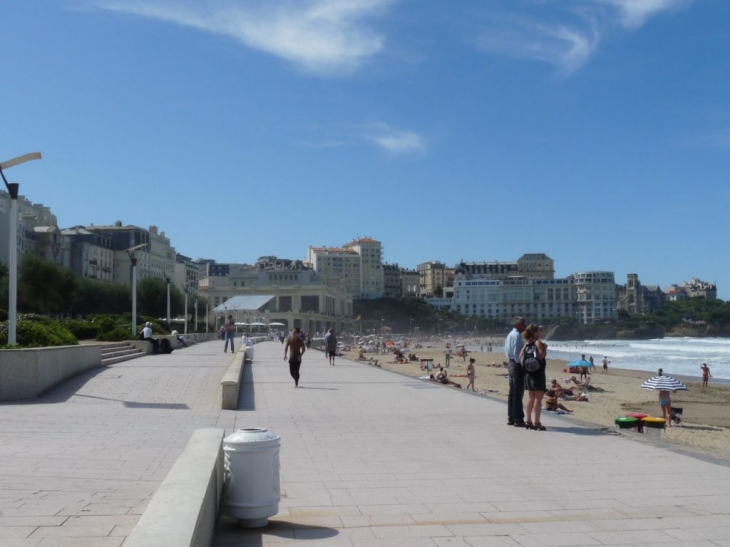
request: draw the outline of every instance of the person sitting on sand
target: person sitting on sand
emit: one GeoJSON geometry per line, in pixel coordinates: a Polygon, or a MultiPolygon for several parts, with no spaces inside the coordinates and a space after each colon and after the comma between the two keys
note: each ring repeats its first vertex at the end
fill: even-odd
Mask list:
{"type": "Polygon", "coordinates": [[[454,382],[449,379],[445,370],[439,372],[434,376],[433,374],[429,375],[430,381],[438,382],[444,385],[451,385],[460,389],[462,388],[461,384],[454,382]]]}
{"type": "Polygon", "coordinates": [[[545,395],[544,402],[545,406],[545,410],[549,411],[553,411],[562,410],[568,413],[572,413],[573,411],[567,408],[559,402],[553,390],[548,390],[545,395]]]}
{"type": "Polygon", "coordinates": [[[572,396],[574,393],[572,389],[564,389],[559,383],[556,379],[552,379],[550,389],[557,391],[560,390],[565,395],[572,396]]]}
{"type": "Polygon", "coordinates": [[[358,360],[365,360],[364,354],[364,350],[361,346],[358,351],[358,360]]]}

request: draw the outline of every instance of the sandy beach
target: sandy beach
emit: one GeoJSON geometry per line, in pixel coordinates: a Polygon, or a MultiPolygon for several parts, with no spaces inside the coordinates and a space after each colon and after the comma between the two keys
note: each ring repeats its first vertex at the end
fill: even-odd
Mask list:
{"type": "MultiPolygon", "coordinates": [[[[730,416],[728,412],[730,401],[730,385],[713,384],[711,380],[708,388],[702,389],[699,377],[695,382],[685,382],[690,391],[671,393],[672,405],[683,408],[683,421],[681,426],[667,428],[663,436],[664,440],[730,461],[730,416]]],[[[640,412],[661,417],[661,410],[656,392],[638,389],[644,380],[655,375],[655,371],[643,372],[610,368],[608,374],[604,374],[600,365],[591,375],[591,385],[599,389],[589,392],[589,402],[560,401],[568,408],[574,411],[572,416],[576,419],[602,427],[615,428],[615,418],[630,412],[640,412]]],[[[468,354],[476,360],[476,392],[486,397],[492,397],[506,401],[508,393],[507,368],[502,366],[506,356],[500,352],[489,353],[485,351],[468,354]]],[[[365,357],[379,360],[380,367],[416,377],[425,375],[418,362],[396,364],[392,353],[381,355],[366,353],[365,357]]],[[[445,364],[445,343],[429,342],[422,348],[410,350],[420,358],[433,358],[434,365],[445,364]]],[[[458,357],[452,355],[448,374],[451,379],[465,388],[468,382],[467,378],[459,376],[465,374],[467,362],[458,357]]],[[[567,380],[576,375],[564,373],[565,361],[548,359],[547,377],[558,379],[563,386],[568,386],[567,380]]],[[[357,350],[343,353],[346,358],[357,360],[357,350]]],[[[446,389],[459,389],[451,386],[442,386],[446,389]]]]}

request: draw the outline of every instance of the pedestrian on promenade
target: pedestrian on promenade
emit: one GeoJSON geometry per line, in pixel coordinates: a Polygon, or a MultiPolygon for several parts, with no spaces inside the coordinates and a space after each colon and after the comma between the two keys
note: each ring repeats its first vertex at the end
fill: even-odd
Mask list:
{"type": "Polygon", "coordinates": [[[544,431],[546,429],[541,423],[541,409],[543,396],[547,390],[546,383],[546,357],[547,345],[541,339],[541,326],[530,324],[521,335],[525,343],[520,354],[520,362],[525,364],[525,357],[529,355],[533,356],[539,364],[539,368],[533,371],[525,370],[525,378],[524,385],[528,393],[528,400],[526,410],[527,417],[525,426],[529,429],[544,431]]]}
{"type": "Polygon", "coordinates": [[[709,378],[713,377],[712,376],[710,372],[710,370],[706,363],[701,364],[702,376],[702,387],[704,388],[708,387],[709,378]]]}
{"type": "Polygon", "coordinates": [[[285,346],[284,359],[287,360],[287,353],[289,353],[289,363],[290,373],[295,382],[295,388],[298,387],[298,383],[300,378],[300,370],[302,358],[306,350],[306,343],[300,338],[301,331],[299,327],[294,328],[292,335],[288,339],[285,346]]]}
{"type": "Polygon", "coordinates": [[[227,351],[228,345],[230,341],[231,352],[234,353],[234,339],[236,327],[235,322],[233,319],[232,315],[229,314],[226,321],[224,325],[224,340],[225,338],[224,353],[228,352],[227,351]]]}
{"type": "Polygon", "coordinates": [[[329,360],[329,364],[333,366],[335,365],[335,359],[337,348],[337,340],[335,334],[334,328],[330,328],[327,334],[325,335],[324,340],[325,351],[327,355],[329,360]]]}
{"type": "Polygon", "coordinates": [[[527,326],[523,317],[516,317],[514,321],[512,330],[505,339],[505,354],[508,361],[509,383],[508,406],[508,420],[507,425],[518,427],[525,427],[523,403],[524,391],[524,372],[521,364],[519,360],[520,353],[524,344],[521,335],[527,326]]]}

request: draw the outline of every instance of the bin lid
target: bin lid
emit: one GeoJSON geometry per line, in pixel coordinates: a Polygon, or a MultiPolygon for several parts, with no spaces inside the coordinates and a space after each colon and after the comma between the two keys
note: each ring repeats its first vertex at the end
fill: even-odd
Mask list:
{"type": "Polygon", "coordinates": [[[628,417],[616,417],[615,419],[615,423],[638,423],[639,419],[635,417],[630,417],[626,416],[628,417]]]}
{"type": "Polygon", "coordinates": [[[666,421],[664,418],[652,417],[649,416],[642,419],[643,422],[646,423],[660,424],[664,424],[666,421]]]}
{"type": "Polygon", "coordinates": [[[280,437],[264,428],[242,428],[244,429],[239,429],[224,439],[224,443],[227,445],[231,445],[255,443],[265,443],[270,444],[278,443],[280,437]]]}
{"type": "Polygon", "coordinates": [[[648,416],[647,414],[643,413],[628,413],[627,412],[626,417],[630,417],[640,419],[642,419],[648,416]]]}

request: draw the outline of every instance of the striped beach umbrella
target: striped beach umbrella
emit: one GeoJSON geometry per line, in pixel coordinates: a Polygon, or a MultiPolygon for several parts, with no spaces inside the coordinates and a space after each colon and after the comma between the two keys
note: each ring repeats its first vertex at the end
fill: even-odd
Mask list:
{"type": "Polygon", "coordinates": [[[661,391],[675,391],[688,390],[688,388],[681,382],[674,378],[669,376],[662,375],[660,376],[656,376],[645,381],[640,387],[643,389],[661,391]]]}

